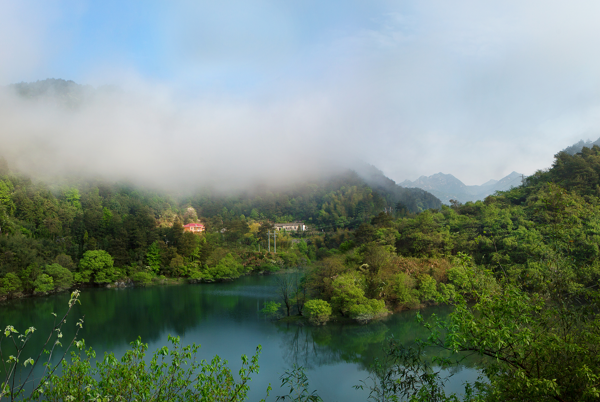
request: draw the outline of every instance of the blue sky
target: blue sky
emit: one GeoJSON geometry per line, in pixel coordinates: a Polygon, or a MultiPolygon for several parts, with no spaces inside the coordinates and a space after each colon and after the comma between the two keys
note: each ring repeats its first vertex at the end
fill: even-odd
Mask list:
{"type": "MultiPolygon", "coordinates": [[[[57,77],[95,86],[117,85],[134,94],[139,104],[131,107],[128,129],[118,137],[130,136],[131,143],[142,142],[147,128],[144,118],[150,113],[162,118],[154,137],[175,138],[181,143],[239,146],[238,153],[244,155],[251,143],[269,144],[266,149],[256,148],[253,152],[286,152],[292,149],[310,159],[362,159],[382,169],[390,177],[398,181],[439,172],[451,173],[468,184],[480,184],[492,178],[498,179],[514,170],[527,174],[551,165],[553,154],[580,139],[600,138],[600,58],[595,50],[600,44],[600,26],[596,20],[600,6],[594,1],[408,1],[362,0],[285,2],[281,1],[134,1],[0,0],[0,84],[57,77]]],[[[41,127],[22,131],[23,138],[39,138],[41,127]]],[[[55,130],[67,130],[57,118],[45,124],[55,130]]],[[[114,116],[112,129],[119,132],[119,116],[114,116]]]]}

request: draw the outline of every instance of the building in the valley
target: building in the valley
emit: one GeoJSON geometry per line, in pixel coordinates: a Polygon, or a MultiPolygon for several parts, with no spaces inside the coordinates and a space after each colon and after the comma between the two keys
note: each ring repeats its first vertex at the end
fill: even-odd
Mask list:
{"type": "Polygon", "coordinates": [[[201,233],[205,231],[205,228],[203,224],[197,223],[189,223],[183,226],[184,231],[192,232],[193,233],[197,234],[201,233]]]}
{"type": "Polygon", "coordinates": [[[302,222],[293,222],[291,223],[277,223],[273,225],[273,228],[278,231],[284,230],[287,231],[305,231],[307,230],[307,226],[302,222]]]}

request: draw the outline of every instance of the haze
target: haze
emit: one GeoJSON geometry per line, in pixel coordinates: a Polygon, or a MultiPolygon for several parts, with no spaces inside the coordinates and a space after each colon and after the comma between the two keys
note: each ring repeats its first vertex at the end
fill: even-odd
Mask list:
{"type": "Polygon", "coordinates": [[[396,182],[440,172],[451,173],[468,184],[480,184],[516,171],[528,174],[551,165],[553,154],[581,139],[600,138],[600,58],[595,50],[600,46],[599,4],[595,2],[439,1],[334,1],[324,2],[228,1],[218,3],[203,1],[138,2],[0,1],[0,84],[60,78],[98,87],[109,84],[120,89],[97,96],[75,111],[41,101],[32,103],[4,94],[0,100],[0,151],[25,171],[94,173],[114,178],[129,178],[162,185],[226,183],[232,186],[263,180],[283,182],[319,172],[360,159],[376,166],[396,182]]]}

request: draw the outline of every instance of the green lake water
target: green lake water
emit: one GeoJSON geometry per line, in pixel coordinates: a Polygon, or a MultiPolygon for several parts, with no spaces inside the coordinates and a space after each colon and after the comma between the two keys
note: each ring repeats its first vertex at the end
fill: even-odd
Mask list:
{"type": "MultiPolygon", "coordinates": [[[[311,390],[316,389],[325,401],[367,401],[368,391],[353,390],[353,385],[357,385],[369,375],[368,367],[376,357],[382,356],[386,338],[393,336],[397,339],[410,344],[416,337],[426,338],[427,334],[415,320],[415,312],[407,312],[393,315],[384,320],[366,325],[330,323],[326,326],[316,327],[268,321],[258,313],[264,302],[277,299],[274,276],[246,276],[232,282],[221,283],[118,289],[84,289],[81,294],[81,304],[74,309],[65,327],[64,339],[69,340],[72,336],[77,319],[85,315],[85,322],[79,336],[101,356],[108,350],[120,357],[128,348],[130,342],[140,336],[151,352],[167,343],[168,335],[180,335],[183,344],[201,343],[200,357],[208,360],[217,354],[228,360],[234,372],[239,369],[241,354],[252,355],[259,344],[263,346],[259,362],[261,371],[251,382],[250,402],[262,398],[269,383],[274,387],[269,400],[286,393],[279,389],[279,376],[294,364],[306,366],[311,390]]],[[[52,312],[60,314],[66,310],[69,294],[64,293],[45,297],[31,298],[9,301],[0,305],[0,328],[11,324],[21,332],[31,325],[37,328],[28,351],[38,350],[50,331],[53,319],[52,312]]],[[[477,378],[477,371],[467,364],[453,369],[454,374],[447,384],[447,390],[458,392],[463,389],[462,384],[477,378]]],[[[433,313],[444,316],[448,311],[444,306],[424,309],[424,316],[433,313]]]]}

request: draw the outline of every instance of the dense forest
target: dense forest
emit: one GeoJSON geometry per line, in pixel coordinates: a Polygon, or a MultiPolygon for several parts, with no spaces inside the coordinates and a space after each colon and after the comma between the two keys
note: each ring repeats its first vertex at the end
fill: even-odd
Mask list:
{"type": "MultiPolygon", "coordinates": [[[[336,316],[344,316],[362,321],[378,318],[391,311],[442,303],[455,306],[450,319],[443,321],[432,320],[424,325],[432,331],[428,341],[419,345],[432,345],[449,351],[474,353],[491,359],[481,367],[486,380],[468,386],[463,400],[526,400],[591,401],[600,398],[600,320],[598,316],[600,275],[600,147],[594,146],[572,155],[566,152],[558,153],[551,168],[528,177],[523,185],[476,202],[458,203],[417,214],[379,214],[368,223],[363,223],[339,246],[337,254],[324,258],[310,276],[309,285],[319,297],[306,304],[306,313],[314,323],[321,324],[336,316]]],[[[456,396],[446,396],[436,376],[418,380],[407,367],[414,367],[415,361],[423,362],[424,350],[400,347],[393,356],[394,369],[389,368],[381,373],[380,386],[389,386],[387,397],[411,395],[416,400],[458,400],[456,396]]]]}
{"type": "MultiPolygon", "coordinates": [[[[202,280],[233,278],[250,271],[277,270],[281,267],[308,263],[329,254],[336,232],[346,233],[385,209],[398,208],[407,211],[418,211],[440,205],[439,201],[426,192],[405,192],[390,180],[375,191],[357,173],[350,171],[321,180],[294,185],[287,189],[259,189],[235,195],[214,194],[207,190],[185,196],[174,196],[164,192],[147,190],[128,183],[115,183],[99,180],[70,179],[57,184],[48,184],[11,171],[4,160],[0,168],[0,269],[2,294],[9,297],[65,289],[75,284],[108,284],[129,279],[141,284],[178,277],[202,280]],[[303,239],[292,239],[291,233],[280,233],[278,237],[279,254],[265,253],[268,243],[267,233],[275,222],[304,221],[309,227],[303,239]],[[201,222],[207,227],[202,236],[183,231],[183,224],[201,222]],[[309,234],[318,234],[313,242],[309,234]]],[[[372,177],[383,176],[378,170],[372,177]]]]}

